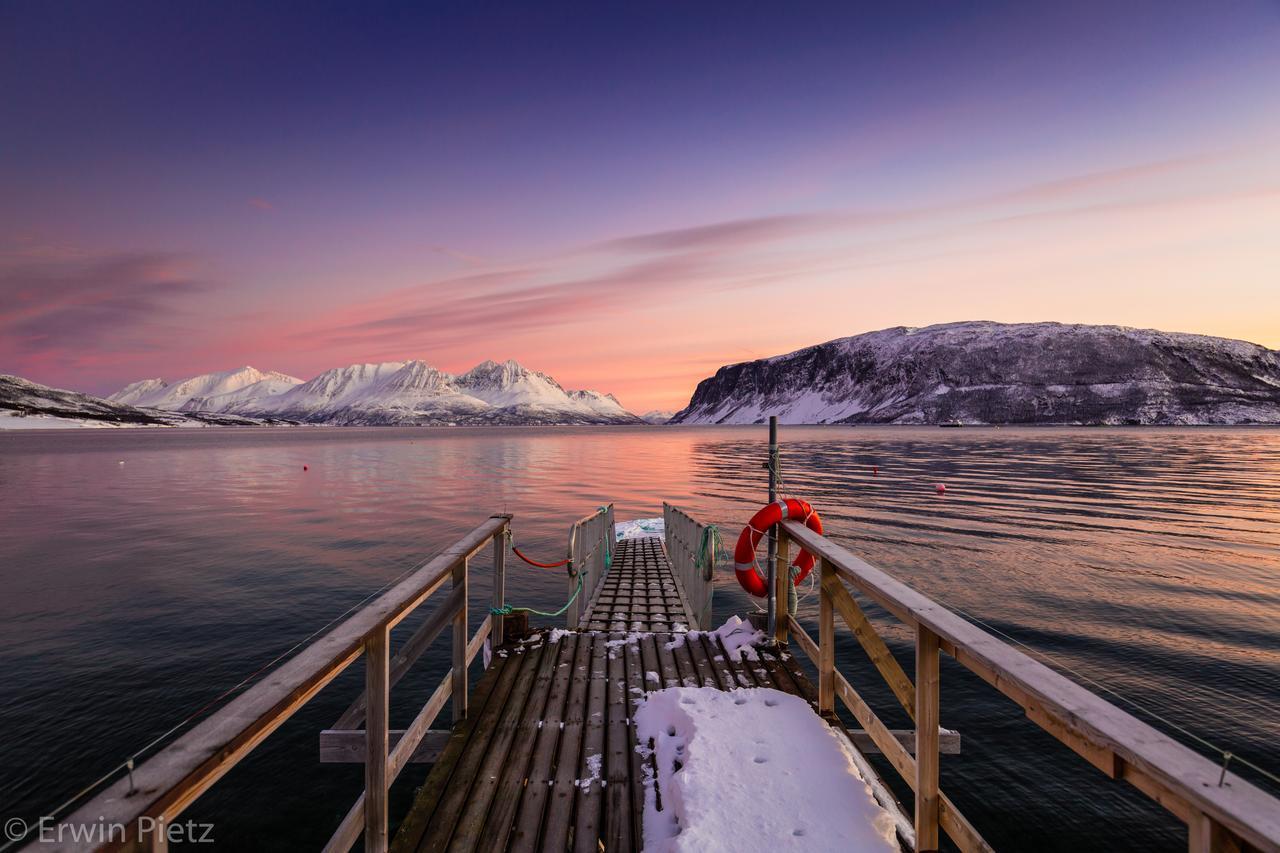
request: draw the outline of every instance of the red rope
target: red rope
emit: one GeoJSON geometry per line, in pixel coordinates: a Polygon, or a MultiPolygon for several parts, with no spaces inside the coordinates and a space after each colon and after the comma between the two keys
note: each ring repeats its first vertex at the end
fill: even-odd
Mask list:
{"type": "Polygon", "coordinates": [[[567,558],[559,562],[553,563],[543,563],[532,560],[520,552],[519,549],[512,545],[512,551],[525,562],[533,566],[543,568],[557,568],[568,564],[571,558],[567,558]]]}

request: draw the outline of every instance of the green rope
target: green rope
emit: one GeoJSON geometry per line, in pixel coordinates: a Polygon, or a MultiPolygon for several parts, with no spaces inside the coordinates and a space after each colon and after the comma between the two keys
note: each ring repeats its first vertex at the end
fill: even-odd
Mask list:
{"type": "Polygon", "coordinates": [[[717,560],[723,552],[723,541],[717,525],[711,524],[704,527],[702,531],[695,568],[703,571],[704,579],[710,580],[717,560]]]}
{"type": "MultiPolygon", "coordinates": [[[[510,615],[515,611],[521,611],[547,617],[557,617],[564,614],[574,602],[582,590],[584,572],[576,572],[577,581],[573,593],[563,607],[554,612],[548,612],[529,607],[506,605],[495,608],[490,606],[489,611],[491,615],[498,616],[510,615]]],[[[604,537],[606,547],[605,558],[605,570],[611,569],[613,553],[613,543],[610,536],[604,537]]],[[[608,506],[598,506],[597,512],[603,514],[608,512],[608,506]]],[[[509,529],[507,534],[513,544],[513,537],[509,529]]]]}
{"type": "Polygon", "coordinates": [[[583,582],[582,574],[577,575],[577,583],[573,594],[562,608],[554,612],[547,612],[528,607],[523,607],[507,605],[497,608],[490,607],[489,611],[491,615],[500,616],[509,615],[515,611],[523,611],[546,617],[556,617],[564,614],[576,599],[581,591],[583,582]]]}

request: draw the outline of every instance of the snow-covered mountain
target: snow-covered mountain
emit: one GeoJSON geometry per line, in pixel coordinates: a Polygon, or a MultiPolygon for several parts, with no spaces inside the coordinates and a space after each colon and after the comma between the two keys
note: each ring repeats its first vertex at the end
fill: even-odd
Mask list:
{"type": "Polygon", "coordinates": [[[213,412],[224,411],[235,404],[261,397],[275,396],[303,381],[278,372],[264,372],[248,366],[232,370],[201,375],[170,384],[161,379],[149,379],[133,383],[105,399],[133,406],[177,411],[198,411],[213,412]]]}
{"type": "Polygon", "coordinates": [[[416,361],[361,364],[329,370],[305,382],[278,374],[262,374],[263,378],[249,383],[251,368],[199,377],[169,385],[160,380],[146,380],[126,387],[112,397],[137,400],[136,405],[175,408],[185,411],[217,411],[250,417],[342,425],[441,424],[617,424],[640,422],[611,395],[589,390],[566,390],[548,375],[528,369],[512,360],[500,364],[489,360],[458,377],[416,361]]]}
{"type": "Polygon", "coordinates": [[[897,327],[827,342],[782,356],[728,365],[698,384],[688,407],[673,416],[672,423],[756,423],[776,414],[783,423],[972,423],[1228,424],[1280,422],[1280,352],[1238,340],[1113,326],[1066,325],[1057,323],[1009,324],[975,321],[916,328],[897,327]]]}
{"type": "Polygon", "coordinates": [[[152,426],[181,427],[262,425],[271,421],[217,413],[191,413],[141,408],[81,393],[53,388],[10,375],[0,375],[0,428],[37,429],[87,426],[108,427],[133,427],[152,426]]]}
{"type": "Polygon", "coordinates": [[[651,410],[639,416],[644,423],[655,425],[661,425],[669,422],[675,413],[671,411],[655,410],[651,410]]]}

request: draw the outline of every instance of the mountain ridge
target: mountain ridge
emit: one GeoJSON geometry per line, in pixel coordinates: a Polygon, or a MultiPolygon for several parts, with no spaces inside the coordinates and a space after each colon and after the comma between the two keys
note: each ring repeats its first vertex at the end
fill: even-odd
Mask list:
{"type": "Polygon", "coordinates": [[[1246,341],[1118,326],[1051,323],[1002,324],[989,321],[963,321],[924,327],[899,326],[832,340],[781,355],[727,365],[699,383],[687,406],[673,416],[671,423],[756,423],[775,413],[783,423],[1200,424],[1280,423],[1280,353],[1246,341]]]}
{"type": "Polygon", "coordinates": [[[309,423],[348,425],[456,425],[479,424],[525,425],[586,424],[630,424],[642,421],[623,407],[613,395],[591,390],[566,390],[554,378],[510,360],[500,363],[488,359],[457,377],[419,360],[356,364],[327,370],[307,381],[250,367],[193,377],[170,384],[159,378],[132,383],[109,397],[114,402],[137,400],[139,405],[186,412],[211,411],[253,418],[272,418],[309,423]]]}

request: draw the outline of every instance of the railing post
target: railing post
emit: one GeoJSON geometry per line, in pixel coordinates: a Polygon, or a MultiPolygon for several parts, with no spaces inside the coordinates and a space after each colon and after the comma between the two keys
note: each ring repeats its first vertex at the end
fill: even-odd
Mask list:
{"type": "Polygon", "coordinates": [[[1228,843],[1227,833],[1223,827],[1206,814],[1201,812],[1193,814],[1188,824],[1188,847],[1189,853],[1224,853],[1229,850],[1240,850],[1239,846],[1228,843]]]}
{"type": "MultiPolygon", "coordinates": [[[[508,529],[505,525],[502,530],[494,536],[494,568],[492,606],[492,610],[501,610],[505,604],[505,570],[506,534],[508,529]]],[[[492,613],[491,648],[496,650],[503,645],[505,617],[500,613],[492,613]]]]}
{"type": "MultiPolygon", "coordinates": [[[[785,595],[780,601],[776,595],[778,570],[778,545],[777,536],[780,529],[776,525],[770,527],[767,533],[766,584],[768,590],[767,603],[767,628],[769,633],[776,636],[780,625],[785,623],[785,616],[778,614],[779,606],[786,608],[786,600],[785,595]]],[[[779,457],[777,439],[777,416],[769,416],[769,435],[768,460],[765,466],[768,471],[768,502],[772,505],[777,499],[777,478],[779,457]]]]}
{"type": "Polygon", "coordinates": [[[775,583],[773,592],[776,601],[774,642],[786,643],[788,639],[789,592],[787,587],[791,584],[789,555],[791,540],[780,523],[776,526],[777,534],[777,565],[774,573],[775,583]]]}
{"type": "Polygon", "coordinates": [[[839,583],[826,559],[822,558],[819,562],[820,580],[820,598],[819,631],[820,635],[819,664],[819,713],[824,714],[835,714],[835,673],[834,668],[835,640],[834,603],[828,585],[833,580],[839,583]]]}
{"type": "MultiPolygon", "coordinates": [[[[577,546],[577,538],[580,532],[580,527],[576,522],[570,529],[568,556],[570,560],[567,573],[568,587],[567,595],[572,597],[577,587],[578,573],[582,570],[576,558],[579,550],[577,546]]],[[[574,600],[569,602],[565,616],[567,629],[576,629],[578,625],[579,602],[574,600]]]]}
{"type": "Polygon", "coordinates": [[[141,848],[148,853],[165,853],[169,850],[168,823],[166,817],[162,815],[155,818],[155,821],[150,830],[144,833],[140,832],[141,848]]]}
{"type": "Polygon", "coordinates": [[[452,584],[454,588],[461,587],[463,591],[460,598],[459,609],[453,620],[452,643],[452,704],[453,720],[455,724],[466,716],[467,710],[468,667],[466,657],[468,641],[468,568],[469,558],[464,557],[452,570],[452,584]]]}
{"type": "Polygon", "coordinates": [[[389,628],[384,625],[373,632],[365,641],[366,689],[367,714],[366,719],[365,796],[364,806],[365,822],[364,849],[370,853],[385,853],[388,847],[388,806],[387,802],[389,735],[389,628]]]}
{"type": "Polygon", "coordinates": [[[917,851],[937,851],[939,844],[939,747],[940,703],[939,640],[936,634],[923,625],[918,623],[916,642],[916,694],[915,711],[916,741],[915,830],[917,851]]]}

